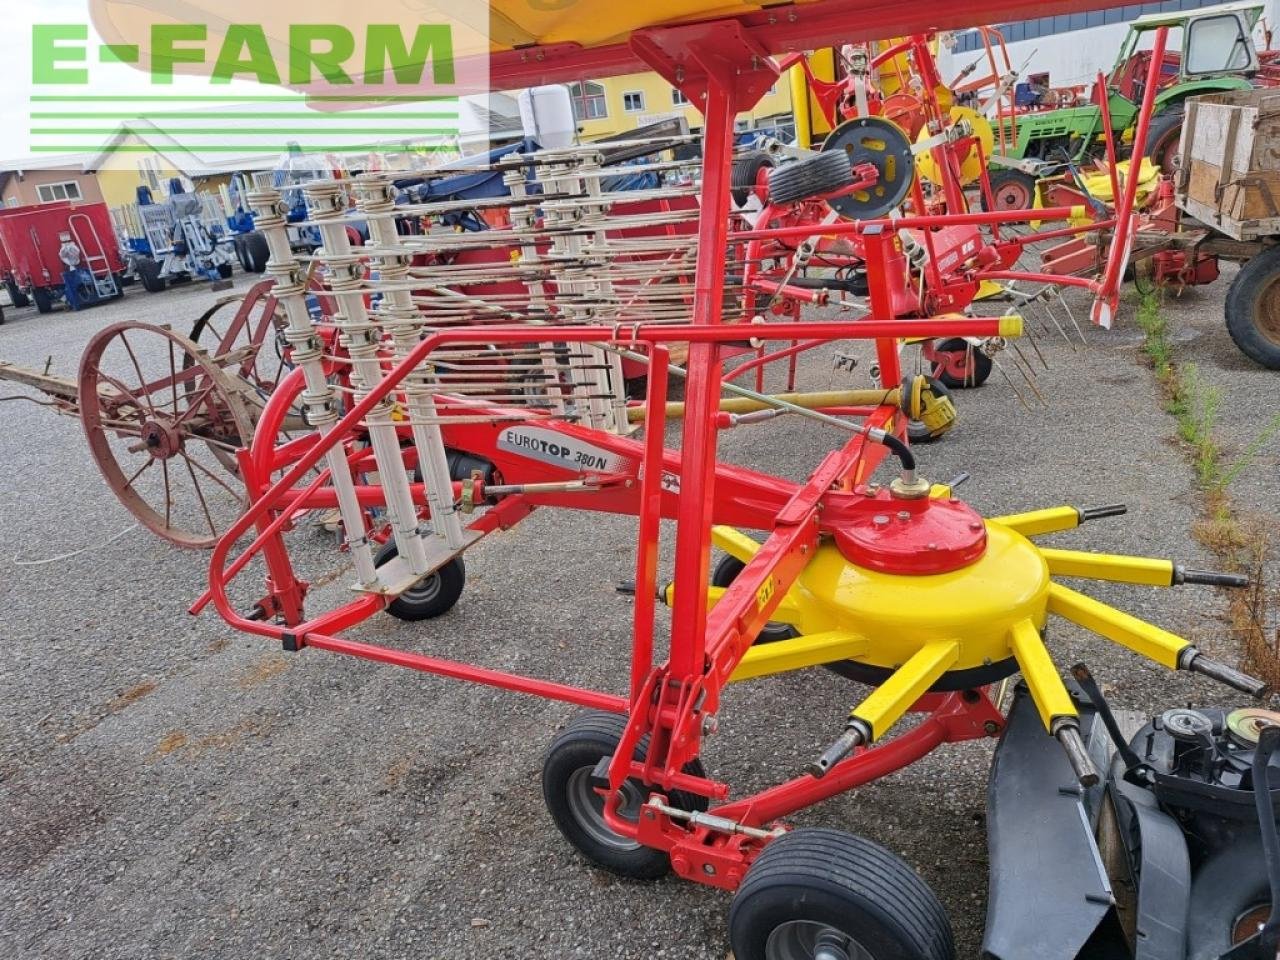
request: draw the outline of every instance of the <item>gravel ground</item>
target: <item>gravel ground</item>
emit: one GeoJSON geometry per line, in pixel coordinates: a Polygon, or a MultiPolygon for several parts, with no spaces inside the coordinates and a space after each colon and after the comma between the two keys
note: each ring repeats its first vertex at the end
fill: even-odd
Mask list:
{"type": "MultiPolygon", "coordinates": [[[[673,880],[642,886],[593,870],[562,840],[544,811],[538,783],[543,750],[573,711],[565,706],[311,652],[295,657],[184,611],[204,585],[206,555],[170,548],[139,528],[105,490],[76,423],[27,404],[5,403],[0,441],[0,583],[3,696],[0,701],[0,955],[6,958],[327,957],[725,958],[727,895],[673,880]],[[88,551],[49,563],[30,564],[88,546],[88,551]]],[[[1049,406],[1025,410],[1001,375],[959,398],[961,422],[946,440],[921,450],[925,473],[938,480],[971,471],[964,495],[984,513],[1002,513],[1058,503],[1129,503],[1130,514],[1055,538],[1074,547],[1167,556],[1197,566],[1212,564],[1190,537],[1194,482],[1137,348],[1139,337],[1127,315],[1116,332],[1086,331],[1087,345],[1040,337],[1049,368],[1036,381],[1049,406]]],[[[412,627],[382,617],[352,632],[359,637],[615,690],[625,686],[629,607],[613,586],[630,576],[633,520],[545,511],[468,553],[468,591],[446,618],[412,627]]],[[[989,742],[944,749],[885,780],[801,813],[794,823],[840,827],[872,837],[905,856],[938,891],[953,919],[962,957],[977,955],[985,906],[984,788],[989,742]]],[[[711,772],[745,791],[788,777],[830,741],[857,689],[818,669],[730,689],[705,760],[711,772]]],[[[189,324],[214,297],[202,286],[153,295],[132,288],[121,302],[75,314],[6,310],[0,357],[69,373],[92,333],[120,318],[189,324]]],[[[1198,360],[1227,398],[1229,440],[1242,447],[1270,415],[1269,377],[1236,354],[1221,325],[1222,282],[1172,305],[1180,356],[1198,360]]],[[[1204,680],[1168,673],[1061,623],[1051,637],[1059,664],[1086,658],[1122,707],[1151,711],[1175,703],[1222,702],[1224,693],[1204,680]]],[[[1228,662],[1237,658],[1223,628],[1221,598],[1208,588],[1154,589],[1091,584],[1090,593],[1185,634],[1228,662]]],[[[777,421],[724,436],[723,458],[794,477],[803,477],[834,438],[806,421],[777,421]]],[[[1271,510],[1278,496],[1274,441],[1239,481],[1240,501],[1271,510]]],[[[817,352],[802,367],[805,387],[865,386],[865,362],[855,374],[833,372],[830,353],[817,352]]],[[[308,565],[331,560],[330,541],[313,531],[300,534],[297,550],[308,565]]],[[[314,592],[317,606],[342,600],[342,579],[314,592]]],[[[1002,368],[1028,393],[1007,357],[1002,368]]]]}

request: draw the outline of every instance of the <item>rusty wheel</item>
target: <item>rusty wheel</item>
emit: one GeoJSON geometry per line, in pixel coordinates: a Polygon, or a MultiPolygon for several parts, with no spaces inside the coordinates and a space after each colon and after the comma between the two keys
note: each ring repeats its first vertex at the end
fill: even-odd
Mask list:
{"type": "Polygon", "coordinates": [[[79,398],[82,422],[90,450],[108,484],[126,508],[146,527],[178,546],[208,548],[244,508],[244,493],[222,462],[252,439],[252,419],[236,383],[190,340],[164,327],[136,322],[125,322],[106,327],[91,340],[80,363],[79,398]]]}
{"type": "MultiPolygon", "coordinates": [[[[279,337],[286,324],[274,298],[269,295],[270,282],[257,284],[243,296],[233,296],[221,299],[195,321],[189,338],[206,353],[209,359],[241,387],[239,392],[254,422],[279,382],[293,368],[287,350],[279,337]],[[235,313],[227,314],[223,309],[235,306],[235,313]]],[[[233,453],[214,447],[213,454],[233,474],[238,470],[233,453]]],[[[289,429],[300,429],[304,425],[300,410],[289,421],[289,429]]],[[[182,361],[184,372],[195,363],[195,355],[187,353],[182,361]]],[[[183,387],[189,392],[196,388],[195,380],[188,380],[183,387]]]]}

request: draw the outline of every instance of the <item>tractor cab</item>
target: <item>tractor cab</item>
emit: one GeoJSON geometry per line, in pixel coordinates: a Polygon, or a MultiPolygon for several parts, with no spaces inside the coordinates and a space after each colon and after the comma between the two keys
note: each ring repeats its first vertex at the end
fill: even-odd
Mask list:
{"type": "Polygon", "coordinates": [[[1147,14],[1133,21],[1119,51],[1116,62],[1108,78],[1108,90],[1125,98],[1135,109],[1142,96],[1142,87],[1151,57],[1151,49],[1141,49],[1144,40],[1159,27],[1169,27],[1169,47],[1164,55],[1159,90],[1164,91],[1177,85],[1223,77],[1249,77],[1259,70],[1258,55],[1252,40],[1252,32],[1263,10],[1263,4],[1256,2],[1239,2],[1204,8],[1191,13],[1178,12],[1147,14]]]}

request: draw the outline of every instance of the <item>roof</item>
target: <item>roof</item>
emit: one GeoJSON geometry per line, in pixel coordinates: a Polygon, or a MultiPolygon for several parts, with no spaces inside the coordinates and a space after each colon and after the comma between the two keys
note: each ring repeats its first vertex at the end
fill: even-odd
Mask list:
{"type": "Polygon", "coordinates": [[[1174,26],[1182,23],[1191,18],[1234,13],[1253,13],[1249,20],[1251,24],[1257,20],[1264,8],[1265,4],[1256,0],[1239,0],[1241,1],[1182,11],[1161,12],[1141,15],[1130,23],[1134,29],[1152,29],[1162,26],[1174,26]]]}
{"type": "Polygon", "coordinates": [[[637,35],[656,27],[717,22],[725,46],[737,43],[744,33],[754,46],[769,54],[828,47],[835,37],[844,42],[879,39],[921,31],[958,29],[985,23],[1003,22],[1114,7],[1114,0],[950,0],[946,3],[929,2],[903,3],[898,0],[803,0],[785,5],[758,0],[649,0],[645,3],[618,3],[614,0],[588,0],[567,4],[532,4],[525,0],[491,0],[489,74],[493,87],[508,88],[638,72],[655,68],[638,53],[646,44],[637,35]]]}

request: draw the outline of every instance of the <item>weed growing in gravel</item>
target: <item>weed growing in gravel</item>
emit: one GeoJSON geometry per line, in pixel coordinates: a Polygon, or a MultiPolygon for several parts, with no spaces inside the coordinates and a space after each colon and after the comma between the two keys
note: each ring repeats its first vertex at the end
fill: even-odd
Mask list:
{"type": "Polygon", "coordinates": [[[1268,525],[1262,521],[1241,522],[1229,495],[1230,485],[1273,437],[1280,433],[1280,415],[1276,416],[1234,462],[1224,470],[1221,464],[1221,448],[1215,436],[1221,401],[1220,391],[1204,380],[1195,364],[1176,364],[1157,294],[1145,293],[1138,304],[1137,317],[1144,334],[1143,352],[1151,363],[1165,396],[1165,409],[1176,421],[1178,438],[1189,448],[1200,491],[1201,518],[1193,525],[1193,536],[1216,556],[1227,571],[1248,573],[1252,587],[1228,592],[1228,615],[1234,635],[1240,640],[1251,669],[1274,688],[1280,687],[1280,591],[1266,581],[1267,560],[1272,546],[1268,525]]]}

